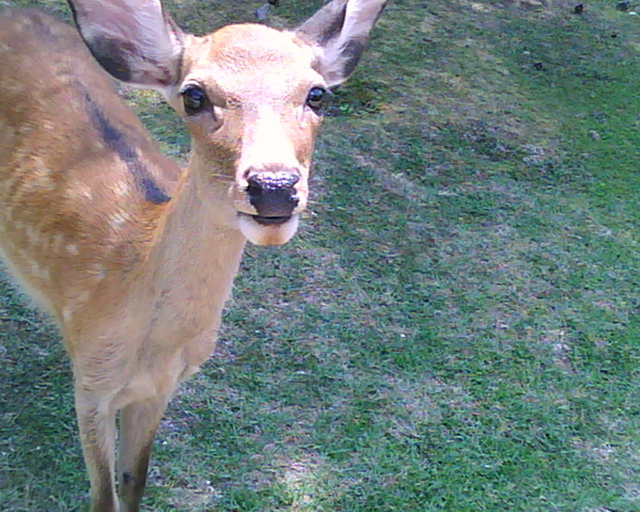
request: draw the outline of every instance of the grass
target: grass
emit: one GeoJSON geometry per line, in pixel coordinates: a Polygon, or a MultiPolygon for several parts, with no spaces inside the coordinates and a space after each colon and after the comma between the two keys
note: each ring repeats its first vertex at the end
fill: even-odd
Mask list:
{"type": "MultiPolygon", "coordinates": [[[[639,19],[615,9],[616,1],[591,1],[582,15],[573,14],[573,3],[559,0],[535,10],[495,1],[393,1],[381,19],[369,53],[354,79],[337,93],[317,149],[313,204],[299,236],[282,250],[249,247],[228,308],[217,354],[174,398],[157,440],[145,508],[156,511],[422,511],[640,511],[640,334],[638,286],[640,280],[638,180],[639,19]]],[[[3,366],[0,405],[0,511],[79,511],[88,493],[72,409],[70,372],[55,330],[5,283],[0,304],[0,356],[3,366]]],[[[209,27],[250,18],[257,2],[206,2],[191,0],[169,4],[181,24],[201,34],[209,27]]],[[[140,94],[130,96],[168,153],[183,159],[189,142],[173,116],[153,96],[140,94]]],[[[283,1],[272,22],[291,25],[312,11],[320,2],[283,1]]],[[[62,13],[61,3],[45,2],[50,8],[62,13]]]]}

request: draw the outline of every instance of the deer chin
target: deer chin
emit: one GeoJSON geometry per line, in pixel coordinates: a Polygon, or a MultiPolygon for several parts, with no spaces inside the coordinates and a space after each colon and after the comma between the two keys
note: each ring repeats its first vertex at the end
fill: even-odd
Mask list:
{"type": "Polygon", "coordinates": [[[239,223],[240,229],[244,236],[252,243],[256,245],[266,246],[281,245],[289,241],[297,231],[299,223],[299,215],[297,214],[290,217],[264,217],[239,213],[239,223]]]}

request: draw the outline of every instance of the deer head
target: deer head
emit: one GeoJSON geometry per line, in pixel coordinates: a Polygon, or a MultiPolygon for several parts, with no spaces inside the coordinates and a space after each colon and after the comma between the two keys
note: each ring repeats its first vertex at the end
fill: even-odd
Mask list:
{"type": "Polygon", "coordinates": [[[298,220],[308,203],[308,182],[315,138],[322,120],[323,105],[329,90],[345,81],[352,73],[361,56],[369,35],[387,0],[333,0],[294,31],[281,31],[255,24],[230,25],[203,37],[184,33],[164,11],[158,0],[115,0],[100,2],[71,1],[76,22],[84,39],[94,56],[107,71],[123,82],[160,91],[169,103],[185,120],[192,137],[192,157],[189,168],[203,184],[209,200],[217,205],[217,222],[239,228],[248,240],[258,245],[276,245],[286,243],[297,230],[298,220]]]}

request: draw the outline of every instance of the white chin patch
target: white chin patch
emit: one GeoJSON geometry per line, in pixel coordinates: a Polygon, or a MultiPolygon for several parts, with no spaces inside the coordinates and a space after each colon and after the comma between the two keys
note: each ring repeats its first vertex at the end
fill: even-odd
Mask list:
{"type": "Polygon", "coordinates": [[[281,245],[289,241],[293,236],[297,230],[299,223],[299,215],[293,215],[290,220],[282,224],[266,225],[258,224],[250,215],[240,214],[239,221],[240,229],[243,234],[252,244],[265,246],[272,245],[281,245]]]}

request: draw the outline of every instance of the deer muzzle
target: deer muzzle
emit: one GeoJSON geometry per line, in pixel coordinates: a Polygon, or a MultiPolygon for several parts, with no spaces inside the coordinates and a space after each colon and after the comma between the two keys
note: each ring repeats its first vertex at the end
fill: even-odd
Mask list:
{"type": "Polygon", "coordinates": [[[246,178],[247,184],[246,192],[250,203],[255,209],[258,214],[253,217],[258,223],[269,225],[287,222],[300,202],[295,186],[300,180],[299,172],[293,171],[259,172],[250,170],[246,178]]]}

